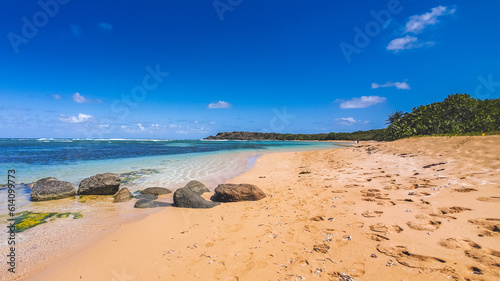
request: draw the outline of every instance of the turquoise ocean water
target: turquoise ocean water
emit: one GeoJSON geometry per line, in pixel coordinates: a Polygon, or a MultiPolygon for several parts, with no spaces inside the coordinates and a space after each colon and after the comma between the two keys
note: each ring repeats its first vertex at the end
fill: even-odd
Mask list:
{"type": "MultiPolygon", "coordinates": [[[[0,139],[0,185],[7,184],[7,171],[14,169],[16,173],[16,199],[18,208],[29,206],[29,184],[41,178],[52,177],[71,182],[77,187],[81,179],[100,173],[109,172],[121,174],[122,184],[133,191],[155,186],[165,187],[175,189],[182,186],[191,179],[202,181],[210,188],[240,174],[249,168],[259,155],[272,152],[299,151],[338,148],[337,144],[326,142],[264,141],[218,141],[196,140],[139,140],[117,139],[94,140],[74,139],[0,139]]],[[[7,213],[7,188],[3,185],[0,189],[0,214],[7,213]]]]}

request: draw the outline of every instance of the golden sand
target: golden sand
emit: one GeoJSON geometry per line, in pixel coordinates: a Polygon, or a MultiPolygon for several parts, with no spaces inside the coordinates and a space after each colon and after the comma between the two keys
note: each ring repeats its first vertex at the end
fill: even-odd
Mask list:
{"type": "Polygon", "coordinates": [[[168,208],[139,221],[125,225],[67,259],[58,261],[44,271],[32,276],[31,280],[283,280],[500,280],[500,136],[476,137],[435,137],[408,139],[386,143],[362,142],[355,147],[309,152],[267,154],[259,158],[252,169],[229,182],[234,183],[250,183],[258,185],[269,196],[261,201],[229,203],[207,210],[168,208]]]}

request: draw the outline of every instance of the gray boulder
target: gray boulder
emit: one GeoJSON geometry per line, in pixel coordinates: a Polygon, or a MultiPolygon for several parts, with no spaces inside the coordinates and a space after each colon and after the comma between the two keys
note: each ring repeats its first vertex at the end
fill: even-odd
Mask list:
{"type": "Polygon", "coordinates": [[[73,196],[77,193],[76,192],[75,187],[70,182],[60,181],[53,177],[50,177],[39,180],[34,183],[31,193],[31,201],[40,201],[60,199],[73,196]]]}
{"type": "Polygon", "coordinates": [[[186,184],[184,188],[186,188],[190,190],[199,195],[201,195],[206,192],[210,192],[210,191],[204,184],[200,182],[195,180],[192,180],[186,184]]]}
{"type": "Polygon", "coordinates": [[[173,195],[174,203],[174,207],[189,208],[211,208],[220,204],[221,203],[208,201],[203,198],[188,187],[186,186],[176,190],[173,195]]]}
{"type": "Polygon", "coordinates": [[[146,194],[161,195],[168,194],[172,193],[172,191],[166,188],[158,187],[149,187],[151,188],[147,188],[141,191],[141,194],[146,194]]]}
{"type": "Polygon", "coordinates": [[[146,199],[140,199],[135,203],[134,208],[152,208],[156,207],[156,205],[154,201],[146,199]]]}
{"type": "Polygon", "coordinates": [[[131,194],[128,188],[123,188],[118,191],[118,192],[115,196],[113,202],[115,203],[119,203],[128,201],[132,198],[131,195],[131,194]]]}
{"type": "Polygon", "coordinates": [[[81,195],[111,195],[115,194],[118,190],[121,182],[118,174],[110,173],[104,173],[102,174],[98,174],[89,178],[82,180],[79,185],[78,194],[81,195]]]}
{"type": "Polygon", "coordinates": [[[154,200],[158,199],[158,196],[153,194],[143,194],[135,196],[135,198],[139,199],[154,200]]]}
{"type": "Polygon", "coordinates": [[[163,202],[159,202],[146,199],[140,199],[135,203],[134,208],[147,208],[164,207],[171,206],[171,204],[163,202]]]}
{"type": "Polygon", "coordinates": [[[253,201],[261,200],[266,197],[265,193],[258,187],[254,185],[250,184],[220,184],[215,189],[215,193],[213,199],[214,201],[223,202],[253,201]]]}

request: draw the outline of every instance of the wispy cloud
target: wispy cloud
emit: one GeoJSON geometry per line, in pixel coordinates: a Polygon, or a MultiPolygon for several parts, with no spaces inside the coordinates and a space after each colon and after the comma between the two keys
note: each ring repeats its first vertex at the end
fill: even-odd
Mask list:
{"type": "Polygon", "coordinates": [[[98,24],[98,26],[102,31],[107,32],[111,32],[113,30],[113,26],[111,24],[103,22],[102,22],[98,24]]]}
{"type": "MultiPolygon", "coordinates": [[[[437,6],[439,7],[432,8],[431,11],[420,15],[415,15],[411,16],[405,25],[402,29],[404,34],[419,34],[423,32],[426,27],[434,25],[439,22],[438,18],[442,16],[454,14],[457,8],[453,7],[437,6]]],[[[390,42],[386,48],[389,51],[398,52],[402,50],[406,50],[418,48],[425,47],[433,46],[436,42],[430,41],[421,42],[423,41],[417,37],[413,35],[406,35],[406,36],[394,39],[390,42]]]]}
{"type": "Polygon", "coordinates": [[[77,25],[73,24],[71,24],[70,27],[72,34],[77,37],[81,37],[83,36],[81,27],[77,25]]]}
{"type": "Polygon", "coordinates": [[[95,100],[90,99],[85,97],[79,93],[78,92],[73,95],[73,100],[78,103],[102,103],[102,100],[99,99],[95,100]]]}
{"type": "Polygon", "coordinates": [[[54,99],[59,100],[63,97],[59,96],[61,95],[55,94],[53,96],[54,99]]]}
{"type": "Polygon", "coordinates": [[[208,106],[208,108],[214,109],[219,108],[229,108],[233,106],[229,103],[225,101],[219,101],[215,103],[210,103],[208,106]]]}
{"type": "Polygon", "coordinates": [[[341,100],[335,100],[338,102],[343,102],[340,104],[340,108],[344,109],[363,108],[369,107],[376,104],[385,102],[386,98],[385,97],[373,96],[363,96],[359,98],[354,98],[350,100],[345,101],[341,100]]]}
{"type": "Polygon", "coordinates": [[[389,81],[384,84],[372,83],[371,87],[374,89],[388,87],[395,87],[398,89],[402,89],[409,90],[410,88],[409,84],[406,82],[393,82],[389,81]]]}
{"type": "Polygon", "coordinates": [[[404,31],[406,33],[412,33],[417,34],[422,32],[427,26],[434,25],[439,22],[438,19],[441,16],[453,14],[456,12],[456,8],[454,7],[451,8],[443,6],[437,6],[439,7],[432,8],[430,12],[424,13],[425,14],[411,16],[409,21],[406,23],[404,31]]]}
{"type": "Polygon", "coordinates": [[[66,117],[63,115],[62,114],[59,118],[60,121],[70,123],[81,123],[89,120],[93,118],[93,117],[94,116],[81,113],[79,113],[78,116],[72,116],[66,117]]]}
{"type": "Polygon", "coordinates": [[[142,123],[138,123],[137,126],[137,128],[138,126],[141,131],[147,130],[143,127],[142,123]]]}
{"type": "Polygon", "coordinates": [[[370,122],[368,121],[357,120],[352,117],[345,117],[343,118],[339,118],[335,120],[339,121],[342,125],[346,125],[348,126],[356,124],[366,124],[370,122]]]}

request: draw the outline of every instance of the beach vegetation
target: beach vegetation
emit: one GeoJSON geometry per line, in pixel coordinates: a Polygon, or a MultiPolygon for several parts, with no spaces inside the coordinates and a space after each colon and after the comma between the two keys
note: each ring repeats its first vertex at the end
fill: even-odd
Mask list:
{"type": "Polygon", "coordinates": [[[403,111],[396,111],[388,115],[387,123],[385,124],[391,124],[397,121],[402,118],[404,114],[403,111]]]}
{"type": "Polygon", "coordinates": [[[355,141],[367,140],[388,141],[417,136],[448,136],[483,135],[500,134],[500,99],[490,99],[482,100],[474,98],[467,94],[455,94],[449,96],[443,101],[417,107],[410,112],[396,111],[388,115],[388,127],[384,129],[377,129],[364,131],[314,134],[305,134],[246,132],[222,132],[214,136],[210,136],[205,139],[250,140],[286,140],[321,141],[336,140],[355,141]]]}
{"type": "Polygon", "coordinates": [[[476,99],[467,94],[457,94],[449,96],[443,101],[417,107],[408,113],[404,113],[399,119],[395,120],[384,130],[377,135],[374,139],[387,140],[395,140],[415,136],[444,135],[460,135],[475,134],[480,135],[500,130],[500,99],[484,100],[476,99]]]}

